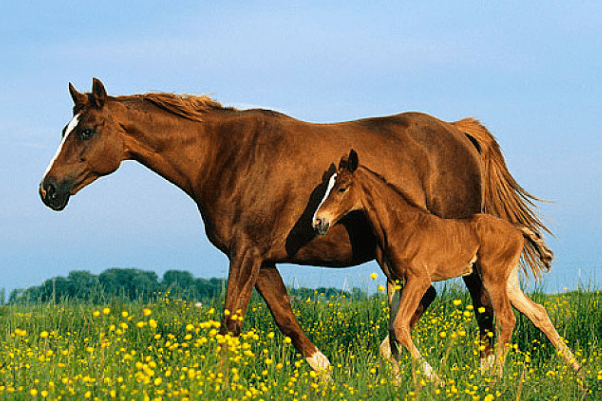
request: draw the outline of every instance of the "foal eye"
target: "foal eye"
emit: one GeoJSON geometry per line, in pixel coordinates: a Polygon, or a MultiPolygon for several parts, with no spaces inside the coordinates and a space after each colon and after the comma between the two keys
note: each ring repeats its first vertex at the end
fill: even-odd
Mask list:
{"type": "Polygon", "coordinates": [[[86,128],[81,130],[79,135],[82,140],[86,140],[92,137],[95,133],[95,130],[86,128]]]}

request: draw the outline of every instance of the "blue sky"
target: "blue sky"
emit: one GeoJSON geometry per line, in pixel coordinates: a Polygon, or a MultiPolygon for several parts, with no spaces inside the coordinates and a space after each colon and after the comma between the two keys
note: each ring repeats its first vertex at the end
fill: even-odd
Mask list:
{"type": "MultiPolygon", "coordinates": [[[[92,77],[100,78],[111,95],[161,91],[208,94],[224,104],[243,108],[254,106],[275,109],[307,121],[328,122],[417,110],[451,121],[471,115],[481,120],[499,140],[513,176],[531,193],[554,202],[540,208],[557,238],[547,238],[556,255],[555,265],[544,281],[549,292],[575,288],[579,282],[600,286],[602,277],[601,227],[602,125],[599,120],[602,98],[602,3],[596,1],[420,2],[339,2],[183,1],[179,2],[133,1],[21,1],[3,5],[0,23],[0,192],[3,196],[0,211],[0,286],[10,292],[77,269],[99,273],[109,267],[134,267],[162,273],[170,268],[188,270],[198,277],[224,277],[227,273],[227,259],[208,243],[195,204],[180,190],[134,162],[124,162],[119,170],[79,192],[62,213],[45,208],[37,196],[38,184],[59,143],[61,129],[70,120],[72,103],[66,87],[70,81],[80,90],[90,91],[92,77]]],[[[311,286],[327,285],[373,287],[368,275],[379,268],[373,262],[360,267],[340,270],[282,265],[285,282],[311,286]]]]}

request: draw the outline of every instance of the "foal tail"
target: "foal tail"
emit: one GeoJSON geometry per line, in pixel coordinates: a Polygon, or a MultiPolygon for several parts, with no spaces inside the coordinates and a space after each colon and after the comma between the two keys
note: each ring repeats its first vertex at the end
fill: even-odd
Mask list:
{"type": "Polygon", "coordinates": [[[529,244],[538,251],[540,262],[546,267],[548,271],[551,267],[551,263],[554,256],[551,250],[543,240],[540,234],[535,232],[528,228],[523,226],[516,226],[521,232],[526,240],[525,247],[529,244]]]}
{"type": "Polygon", "coordinates": [[[484,168],[484,181],[483,212],[499,217],[517,226],[526,227],[537,237],[537,241],[532,240],[526,241],[524,251],[521,257],[521,266],[526,273],[528,267],[536,278],[541,277],[542,273],[550,269],[550,260],[543,256],[550,254],[541,252],[542,246],[549,251],[541,236],[542,230],[550,234],[550,230],[543,224],[539,215],[532,209],[537,207],[534,201],[543,201],[529,193],[518,184],[509,172],[499,146],[493,135],[477,120],[473,118],[467,118],[451,123],[457,128],[466,134],[480,153],[484,168]]]}

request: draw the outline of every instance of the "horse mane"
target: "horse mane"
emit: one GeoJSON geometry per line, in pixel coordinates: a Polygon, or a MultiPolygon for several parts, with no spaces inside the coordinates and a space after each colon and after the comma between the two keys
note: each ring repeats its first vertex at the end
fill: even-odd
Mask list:
{"type": "Polygon", "coordinates": [[[184,118],[194,121],[201,121],[204,113],[211,110],[223,110],[225,109],[232,110],[232,108],[226,108],[219,102],[205,95],[200,96],[185,94],[178,94],[159,92],[125,96],[120,96],[115,99],[126,102],[137,101],[148,102],[153,104],[161,109],[184,118]]]}

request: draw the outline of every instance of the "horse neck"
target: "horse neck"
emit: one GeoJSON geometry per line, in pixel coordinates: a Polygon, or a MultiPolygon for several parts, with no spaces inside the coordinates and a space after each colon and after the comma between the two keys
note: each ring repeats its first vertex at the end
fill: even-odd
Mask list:
{"type": "Polygon", "coordinates": [[[377,236],[382,239],[386,237],[385,232],[392,221],[400,229],[414,221],[424,213],[422,210],[408,202],[404,196],[396,190],[381,177],[361,166],[356,172],[357,182],[362,191],[362,202],[364,211],[370,221],[377,236]]]}
{"type": "Polygon", "coordinates": [[[211,148],[203,143],[208,140],[206,135],[203,135],[204,128],[202,122],[192,121],[159,109],[151,105],[145,105],[145,107],[125,106],[117,103],[113,108],[114,114],[118,115],[119,122],[126,132],[126,158],[137,161],[176,185],[194,198],[195,188],[198,184],[198,179],[203,176],[199,171],[203,171],[204,156],[201,150],[211,148]]]}

